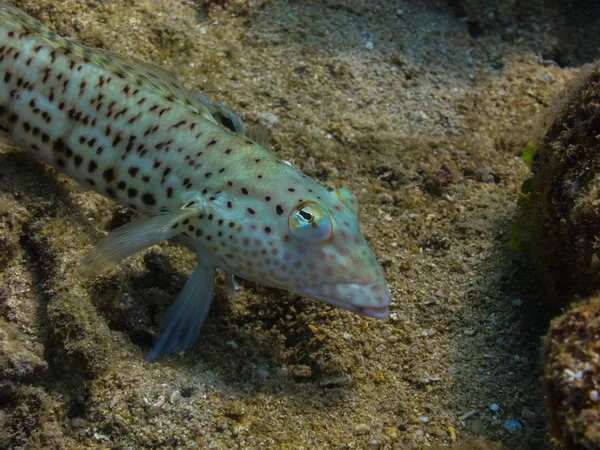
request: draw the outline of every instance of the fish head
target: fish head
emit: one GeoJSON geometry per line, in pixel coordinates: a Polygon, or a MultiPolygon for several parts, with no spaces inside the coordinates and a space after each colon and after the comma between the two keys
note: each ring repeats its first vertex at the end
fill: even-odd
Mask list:
{"type": "Polygon", "coordinates": [[[297,183],[291,183],[276,192],[273,188],[262,191],[257,196],[270,201],[255,204],[252,208],[253,215],[242,223],[238,229],[239,234],[231,240],[236,244],[229,252],[229,258],[223,258],[224,269],[246,279],[291,291],[297,294],[320,300],[365,316],[380,318],[388,316],[391,296],[381,268],[360,230],[357,201],[345,188],[332,192],[304,176],[297,183]]]}
{"type": "Polygon", "coordinates": [[[365,316],[380,318],[388,316],[391,299],[390,292],[381,267],[369,247],[360,229],[358,218],[358,203],[347,189],[339,189],[315,201],[311,200],[300,202],[293,208],[288,216],[287,231],[291,239],[287,240],[286,252],[293,254],[291,266],[306,265],[304,283],[294,289],[296,293],[318,299],[365,316]]]}

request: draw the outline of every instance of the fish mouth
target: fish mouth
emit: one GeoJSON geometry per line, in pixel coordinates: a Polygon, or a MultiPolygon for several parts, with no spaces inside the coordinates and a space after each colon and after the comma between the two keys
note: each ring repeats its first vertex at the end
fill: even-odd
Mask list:
{"type": "Polygon", "coordinates": [[[377,318],[386,318],[389,314],[389,306],[391,302],[391,297],[389,289],[385,281],[381,280],[372,284],[348,283],[317,285],[308,287],[304,290],[303,294],[366,317],[377,318]]]}
{"type": "Polygon", "coordinates": [[[355,312],[360,315],[367,317],[376,318],[384,318],[388,317],[389,313],[389,306],[383,306],[379,307],[356,307],[355,312]]]}

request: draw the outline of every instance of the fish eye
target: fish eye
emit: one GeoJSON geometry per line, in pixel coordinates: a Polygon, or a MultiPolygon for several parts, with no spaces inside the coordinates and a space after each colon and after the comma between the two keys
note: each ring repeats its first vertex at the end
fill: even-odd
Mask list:
{"type": "Polygon", "coordinates": [[[359,215],[359,206],[358,202],[351,192],[344,188],[340,188],[335,191],[335,194],[338,198],[343,203],[358,217],[359,215]]]}
{"type": "Polygon", "coordinates": [[[291,213],[288,219],[288,227],[293,237],[301,241],[309,243],[320,243],[325,242],[331,238],[333,228],[330,216],[326,209],[314,202],[307,201],[299,204],[296,207],[291,213]]]}

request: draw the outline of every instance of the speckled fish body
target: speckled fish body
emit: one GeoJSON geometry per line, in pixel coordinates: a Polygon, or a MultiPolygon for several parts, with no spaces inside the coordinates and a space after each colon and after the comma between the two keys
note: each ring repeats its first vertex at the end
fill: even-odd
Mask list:
{"type": "Polygon", "coordinates": [[[213,104],[183,88],[170,73],[145,63],[99,50],[91,50],[60,37],[16,8],[0,2],[0,129],[16,144],[90,188],[140,212],[144,218],[120,228],[102,240],[86,260],[88,269],[100,269],[170,237],[176,237],[197,255],[198,265],[171,308],[165,330],[147,359],[154,359],[177,348],[184,349],[196,339],[212,300],[215,268],[224,271],[229,292],[234,293],[233,275],[322,300],[367,316],[386,317],[391,297],[382,272],[359,229],[356,202],[346,189],[330,192],[244,135],[242,121],[220,104],[213,104]]]}

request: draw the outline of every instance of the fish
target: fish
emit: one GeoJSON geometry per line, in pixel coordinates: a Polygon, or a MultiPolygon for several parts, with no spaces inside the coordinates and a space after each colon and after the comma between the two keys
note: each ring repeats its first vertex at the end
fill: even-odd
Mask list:
{"type": "Polygon", "coordinates": [[[62,37],[16,7],[0,1],[0,131],[4,138],[90,189],[138,212],[141,217],[104,236],[82,262],[81,276],[89,276],[113,266],[132,255],[173,237],[195,254],[196,267],[167,312],[164,329],[145,359],[151,362],[176,350],[183,351],[197,340],[213,299],[216,270],[223,272],[227,293],[234,298],[239,292],[236,277],[322,301],[367,317],[382,318],[388,316],[392,297],[382,269],[360,230],[358,200],[346,189],[329,190],[268,151],[245,131],[243,121],[220,102],[212,103],[201,94],[185,88],[170,71],[138,59],[87,47],[62,37]]]}

